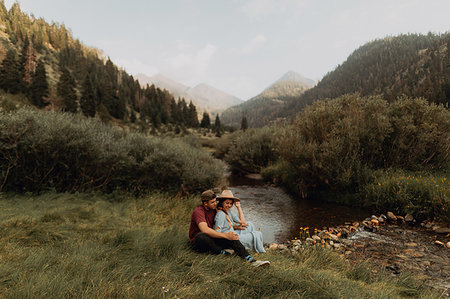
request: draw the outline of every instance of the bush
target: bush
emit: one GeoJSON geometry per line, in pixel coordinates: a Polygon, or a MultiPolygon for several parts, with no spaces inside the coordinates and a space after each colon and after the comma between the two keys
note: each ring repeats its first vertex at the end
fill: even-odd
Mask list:
{"type": "Polygon", "coordinates": [[[397,167],[408,169],[423,169],[438,170],[448,169],[449,163],[448,150],[450,146],[450,111],[444,107],[428,103],[422,99],[401,98],[396,102],[389,104],[379,96],[362,98],[354,94],[345,95],[333,100],[318,101],[305,109],[292,124],[282,130],[279,149],[280,156],[295,170],[299,192],[304,193],[310,188],[324,188],[334,190],[349,190],[356,191],[358,187],[367,183],[373,170],[382,168],[397,167]]]}
{"type": "Polygon", "coordinates": [[[223,163],[213,159],[208,153],[177,140],[156,138],[149,138],[142,134],[134,133],[126,133],[116,128],[105,125],[97,121],[70,114],[21,109],[13,113],[0,113],[0,190],[7,190],[39,192],[46,189],[54,189],[59,192],[67,191],[72,192],[90,189],[98,189],[109,193],[117,189],[138,192],[147,191],[155,188],[168,190],[177,189],[183,184],[192,190],[208,188],[221,178],[223,171],[223,163]]]}
{"type": "Polygon", "coordinates": [[[275,141],[276,143],[275,135],[276,129],[274,128],[265,127],[260,129],[250,129],[237,135],[232,141],[227,154],[225,154],[225,161],[228,162],[233,172],[242,173],[251,173],[260,172],[262,168],[277,160],[277,156],[275,150],[275,141]]]}
{"type": "Polygon", "coordinates": [[[408,213],[412,215],[417,219],[422,220],[426,218],[431,218],[438,217],[447,222],[450,222],[450,185],[445,175],[434,175],[426,173],[408,172],[400,170],[381,170],[373,173],[371,182],[361,187],[361,195],[367,204],[374,205],[381,210],[389,210],[399,214],[404,214],[408,213]]]}

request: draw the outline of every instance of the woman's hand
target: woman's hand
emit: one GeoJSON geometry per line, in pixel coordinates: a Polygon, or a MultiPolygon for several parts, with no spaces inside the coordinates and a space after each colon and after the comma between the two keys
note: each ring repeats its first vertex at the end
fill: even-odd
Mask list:
{"type": "Polygon", "coordinates": [[[240,203],[241,202],[237,201],[234,203],[237,208],[240,208],[240,203]]]}
{"type": "Polygon", "coordinates": [[[244,230],[246,229],[242,226],[244,225],[240,225],[232,227],[236,230],[244,230]]]}
{"type": "Polygon", "coordinates": [[[241,223],[241,226],[245,228],[249,227],[247,226],[249,225],[245,222],[241,223]]]}

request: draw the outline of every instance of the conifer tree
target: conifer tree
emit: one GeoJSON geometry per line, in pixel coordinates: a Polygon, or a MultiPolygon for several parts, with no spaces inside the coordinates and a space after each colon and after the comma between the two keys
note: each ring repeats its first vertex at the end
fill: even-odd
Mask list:
{"type": "Polygon", "coordinates": [[[189,126],[195,128],[199,126],[198,116],[197,113],[196,107],[191,100],[188,107],[189,113],[189,126]]]}
{"type": "Polygon", "coordinates": [[[48,94],[48,86],[46,73],[45,66],[42,60],[39,60],[37,64],[36,70],[32,78],[32,83],[30,87],[30,91],[32,104],[40,108],[42,108],[46,106],[44,99],[48,94]]]}
{"type": "Polygon", "coordinates": [[[87,74],[83,83],[82,89],[82,93],[80,101],[80,107],[84,115],[90,117],[94,117],[96,112],[96,108],[97,104],[93,86],[91,80],[91,75],[87,74]]]}
{"type": "Polygon", "coordinates": [[[246,131],[248,127],[247,119],[243,113],[242,115],[241,126],[241,130],[244,131],[246,131]]]}
{"type": "Polygon", "coordinates": [[[222,128],[219,116],[219,114],[217,114],[216,117],[214,127],[214,131],[216,132],[216,136],[219,137],[220,137],[222,132],[222,128]]]}
{"type": "Polygon", "coordinates": [[[20,92],[21,88],[21,84],[19,68],[15,50],[12,49],[7,52],[5,59],[2,62],[0,73],[0,88],[2,88],[6,91],[15,94],[20,92]]]}
{"type": "Polygon", "coordinates": [[[206,112],[204,112],[203,115],[200,125],[200,127],[205,128],[210,128],[210,118],[208,113],[206,112]]]}
{"type": "Polygon", "coordinates": [[[75,82],[67,68],[63,68],[59,81],[57,85],[57,93],[63,101],[62,110],[68,112],[77,113],[77,97],[75,89],[75,82]]]}

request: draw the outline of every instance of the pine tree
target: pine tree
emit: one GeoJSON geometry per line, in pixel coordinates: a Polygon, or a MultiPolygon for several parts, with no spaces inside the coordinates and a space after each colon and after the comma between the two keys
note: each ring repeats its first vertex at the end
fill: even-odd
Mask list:
{"type": "Polygon", "coordinates": [[[210,120],[209,114],[206,112],[204,112],[203,115],[203,117],[200,124],[200,127],[205,128],[210,128],[211,123],[210,120]]]}
{"type": "Polygon", "coordinates": [[[63,68],[59,81],[57,85],[57,94],[61,97],[63,101],[62,110],[68,112],[77,113],[77,97],[75,89],[75,82],[67,68],[63,68]]]}
{"type": "Polygon", "coordinates": [[[197,113],[196,107],[191,100],[188,107],[189,113],[189,126],[195,128],[199,126],[198,116],[197,113]]]}
{"type": "Polygon", "coordinates": [[[248,127],[247,120],[247,119],[243,113],[242,115],[241,126],[241,130],[246,131],[248,127]]]}
{"type": "Polygon", "coordinates": [[[219,114],[217,114],[216,117],[214,127],[214,131],[216,132],[216,136],[219,137],[220,137],[222,132],[222,128],[219,116],[219,114]]]}
{"type": "Polygon", "coordinates": [[[83,83],[82,89],[82,93],[80,101],[80,106],[82,111],[84,115],[89,117],[93,117],[95,116],[97,103],[91,79],[91,75],[87,74],[83,83]]]}
{"type": "Polygon", "coordinates": [[[0,88],[2,88],[6,91],[15,94],[21,92],[21,84],[19,68],[15,50],[12,49],[7,52],[5,59],[2,62],[2,66],[0,72],[0,88]]]}
{"type": "Polygon", "coordinates": [[[45,66],[42,60],[39,60],[37,64],[36,70],[32,78],[32,83],[30,87],[30,91],[32,104],[40,108],[46,107],[47,103],[45,103],[44,99],[48,94],[48,85],[46,73],[45,66]]]}

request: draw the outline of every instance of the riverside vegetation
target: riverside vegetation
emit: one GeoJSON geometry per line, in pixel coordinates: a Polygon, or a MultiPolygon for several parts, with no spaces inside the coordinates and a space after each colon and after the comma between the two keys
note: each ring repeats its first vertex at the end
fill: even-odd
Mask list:
{"type": "Polygon", "coordinates": [[[450,143],[450,111],[444,106],[431,103],[419,98],[402,97],[390,104],[380,96],[361,97],[355,93],[330,100],[317,101],[300,113],[292,124],[288,124],[249,130],[231,135],[226,143],[222,142],[217,145],[222,148],[220,153],[236,172],[261,172],[264,178],[285,187],[295,195],[313,198],[317,193],[328,194],[329,200],[345,202],[360,206],[375,207],[382,212],[391,209],[396,213],[409,214],[420,220],[437,217],[450,222],[450,188],[448,180],[450,143]]]}

